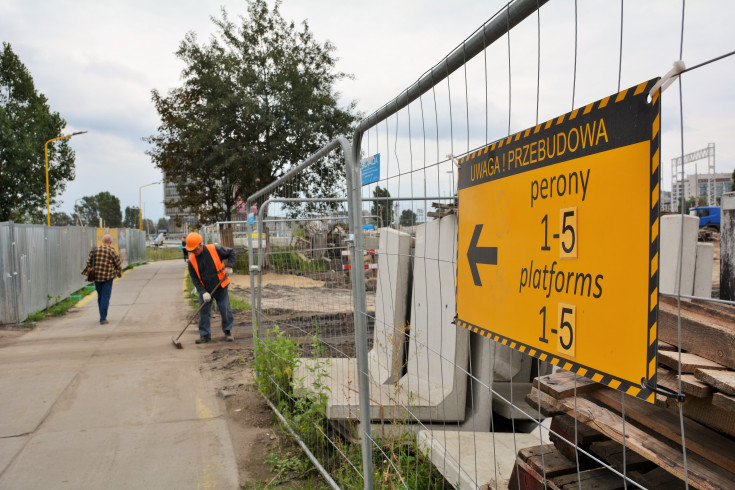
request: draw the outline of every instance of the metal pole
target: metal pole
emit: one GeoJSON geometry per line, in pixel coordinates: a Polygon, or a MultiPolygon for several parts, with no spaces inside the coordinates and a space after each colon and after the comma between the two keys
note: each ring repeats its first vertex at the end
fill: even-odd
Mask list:
{"type": "Polygon", "coordinates": [[[53,138],[45,142],[44,148],[45,156],[45,168],[46,190],[47,217],[47,226],[50,226],[50,187],[49,183],[48,160],[48,144],[51,142],[62,139],[69,138],[73,136],[87,133],[87,131],[80,132],[75,132],[71,134],[65,135],[55,138],[53,138]]]}
{"type": "MultiPolygon", "coordinates": [[[[254,266],[254,257],[252,239],[252,228],[249,219],[247,223],[248,235],[248,269],[250,284],[251,313],[254,343],[258,341],[258,328],[259,324],[256,310],[255,293],[255,285],[254,274],[259,273],[257,266],[254,266]]],[[[249,210],[249,201],[246,204],[249,210]]]]}
{"type": "MultiPolygon", "coordinates": [[[[366,298],[364,268],[360,267],[353,267],[351,271],[353,295],[353,303],[355,330],[358,380],[360,409],[359,414],[361,429],[361,440],[364,486],[365,490],[372,490],[373,484],[372,450],[371,441],[370,388],[368,369],[366,311],[366,298]]],[[[353,265],[359,264],[363,259],[364,240],[361,220],[361,176],[358,164],[359,160],[359,144],[350,146],[345,138],[340,139],[345,155],[347,188],[349,197],[348,206],[352,239],[351,258],[353,265]]]]}
{"type": "Polygon", "coordinates": [[[14,221],[9,221],[9,239],[10,247],[9,260],[11,280],[13,296],[13,302],[15,323],[21,323],[20,314],[20,298],[19,300],[20,292],[19,290],[20,286],[20,282],[18,279],[18,267],[16,267],[17,247],[15,241],[14,221]]]}

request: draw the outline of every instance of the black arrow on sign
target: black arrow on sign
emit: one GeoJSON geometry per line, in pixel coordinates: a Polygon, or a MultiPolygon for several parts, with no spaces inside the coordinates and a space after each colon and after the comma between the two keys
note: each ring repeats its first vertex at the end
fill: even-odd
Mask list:
{"type": "Polygon", "coordinates": [[[477,224],[474,230],[472,239],[468,249],[467,256],[473,278],[473,281],[476,286],[482,286],[477,264],[497,265],[497,247],[479,247],[477,246],[483,226],[483,224],[477,224]]]}

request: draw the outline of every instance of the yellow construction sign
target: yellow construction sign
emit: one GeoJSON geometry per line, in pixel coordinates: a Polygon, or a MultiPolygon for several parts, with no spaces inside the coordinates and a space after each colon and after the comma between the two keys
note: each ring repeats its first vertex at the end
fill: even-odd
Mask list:
{"type": "Polygon", "coordinates": [[[657,92],[650,102],[647,95],[656,80],[652,80],[481,148],[460,158],[458,243],[457,324],[532,356],[651,402],[656,379],[658,267],[660,104],[657,92]]]}

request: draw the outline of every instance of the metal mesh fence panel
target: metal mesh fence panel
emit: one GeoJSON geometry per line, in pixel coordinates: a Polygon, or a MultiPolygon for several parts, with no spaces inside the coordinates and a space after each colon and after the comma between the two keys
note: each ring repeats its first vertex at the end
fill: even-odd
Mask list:
{"type": "MultiPolygon", "coordinates": [[[[253,304],[255,329],[264,341],[299,338],[288,356],[277,355],[275,343],[259,349],[259,374],[285,372],[283,379],[268,378],[275,388],[267,395],[297,434],[299,405],[310,399],[313,436],[298,437],[339,487],[461,488],[728,488],[735,479],[732,372],[735,368],[735,315],[731,296],[735,196],[707,194],[705,203],[722,201],[721,235],[715,229],[698,234],[698,217],[686,215],[685,187],[665,193],[662,182],[685,182],[685,165],[695,160],[684,140],[702,138],[688,122],[716,116],[731,123],[727,101],[704,95],[702,80],[710,74],[732,79],[732,52],[685,43],[685,27],[701,35],[712,4],[662,11],[653,24],[647,7],[623,2],[590,8],[586,4],[532,1],[507,4],[446,57],[393,100],[358,124],[352,139],[355,185],[333,197],[348,198],[347,241],[294,240],[299,220],[328,220],[327,214],[308,215],[310,205],[287,178],[252,199],[254,224],[250,231],[253,304]],[[604,194],[608,212],[582,223],[562,221],[578,215],[560,204],[549,213],[537,199],[568,197],[578,177],[549,170],[516,193],[490,193],[470,202],[467,181],[490,182],[494,172],[511,172],[511,163],[481,159],[504,146],[513,149],[513,176],[542,158],[532,136],[598,110],[603,124],[610,106],[622,107],[633,98],[638,107],[662,107],[646,128],[647,150],[641,169],[596,183],[592,193],[604,194]],[[560,256],[547,266],[523,266],[509,288],[536,290],[491,312],[483,308],[497,299],[472,292],[480,314],[475,325],[458,316],[469,283],[477,287],[508,280],[487,271],[541,236],[538,249],[560,256]],[[315,271],[298,272],[322,250],[349,251],[351,301],[340,302],[303,282],[305,277],[324,282],[315,271]],[[633,271],[633,251],[622,238],[635,230],[644,229],[642,286],[632,278],[617,300],[593,323],[583,319],[593,304],[580,297],[597,298],[620,271],[633,271]],[[262,278],[278,267],[292,279],[299,296],[288,299],[296,311],[312,311],[290,326],[271,302],[286,296],[262,278]],[[585,272],[554,269],[582,263],[568,246],[571,237],[603,244],[584,253],[612,269],[598,276],[597,291],[585,272]],[[687,51],[697,54],[690,69],[675,65],[672,89],[663,96],[654,77],[687,51]],[[275,251],[270,225],[281,223],[290,235],[289,248],[275,251]],[[362,323],[367,326],[364,339],[356,336],[354,351],[337,337],[362,323]],[[634,174],[641,174],[645,208],[634,207],[634,174]],[[616,371],[637,363],[645,375],[636,379],[616,371]],[[483,218],[471,232],[461,222],[472,213],[483,218]],[[304,199],[297,213],[276,198],[304,199]],[[522,194],[526,201],[515,210],[504,205],[522,194]],[[643,314],[631,320],[632,304],[644,304],[643,314]],[[674,176],[668,175],[660,160],[671,157],[674,176]],[[646,34],[663,42],[630,44],[646,34]],[[363,340],[368,362],[360,363],[357,351],[363,340]],[[529,329],[539,329],[531,341],[518,339],[529,329]],[[557,215],[559,232],[543,230],[557,215]],[[590,346],[603,324],[610,330],[590,346]],[[295,362],[281,367],[265,365],[294,358],[295,362]],[[586,349],[600,353],[584,364],[586,349]],[[351,469],[346,479],[335,458],[351,469]],[[698,238],[715,240],[713,246],[697,244],[698,238]],[[344,313],[344,326],[332,312],[344,313]]],[[[585,127],[564,132],[565,151],[578,151],[585,127]]],[[[709,172],[693,187],[712,194],[714,176],[709,172]]],[[[543,146],[543,159],[563,140],[555,132],[553,146],[543,146]]]]}

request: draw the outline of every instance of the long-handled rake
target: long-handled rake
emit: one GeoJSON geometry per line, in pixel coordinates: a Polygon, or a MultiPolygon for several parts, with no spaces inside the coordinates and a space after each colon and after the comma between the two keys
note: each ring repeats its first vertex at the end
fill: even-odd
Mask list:
{"type": "MultiPolygon", "coordinates": [[[[183,346],[179,340],[180,338],[187,329],[198,315],[201,309],[205,303],[203,302],[199,307],[194,313],[184,328],[179,335],[175,338],[172,337],[172,341],[175,347],[179,349],[183,349],[183,346]]],[[[220,286],[227,276],[224,277],[215,287],[210,293],[210,295],[214,294],[214,293],[220,286]]]]}

